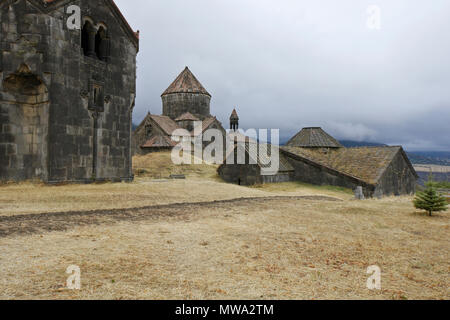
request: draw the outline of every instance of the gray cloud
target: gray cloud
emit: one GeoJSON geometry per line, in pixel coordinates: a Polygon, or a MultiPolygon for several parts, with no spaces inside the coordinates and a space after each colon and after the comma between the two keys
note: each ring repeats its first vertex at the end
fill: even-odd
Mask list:
{"type": "Polygon", "coordinates": [[[283,136],[288,136],[305,126],[321,126],[338,138],[375,141],[402,145],[411,150],[450,150],[450,36],[450,2],[446,0],[371,0],[320,1],[272,0],[198,0],[134,1],[115,0],[132,26],[141,31],[141,49],[138,59],[138,95],[134,118],[138,123],[150,108],[153,113],[161,113],[160,95],[187,64],[213,97],[211,110],[226,126],[232,109],[237,106],[243,127],[268,128],[281,128],[283,136]],[[366,27],[367,9],[372,3],[381,7],[381,30],[373,31],[366,27]]]}

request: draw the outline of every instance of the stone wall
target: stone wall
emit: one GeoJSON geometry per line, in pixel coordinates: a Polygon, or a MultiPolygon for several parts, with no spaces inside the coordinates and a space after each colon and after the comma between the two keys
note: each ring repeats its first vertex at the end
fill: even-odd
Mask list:
{"type": "Polygon", "coordinates": [[[167,116],[173,119],[175,119],[187,112],[189,112],[197,117],[202,120],[210,116],[210,105],[211,97],[207,95],[203,94],[185,93],[177,93],[173,94],[162,95],[163,110],[163,115],[167,116]]]}
{"type": "Polygon", "coordinates": [[[410,195],[415,193],[416,189],[417,181],[417,177],[414,173],[414,169],[409,166],[406,159],[405,160],[405,155],[401,152],[399,152],[384,173],[380,180],[374,193],[374,197],[379,197],[389,195],[410,195]]]}
{"type": "Polygon", "coordinates": [[[154,120],[148,115],[139,126],[132,134],[132,150],[133,154],[145,154],[149,151],[144,151],[140,146],[142,145],[154,136],[161,135],[166,135],[166,133],[162,130],[160,128],[154,120]],[[151,131],[148,135],[147,130],[147,126],[151,124],[151,131]]]}
{"type": "Polygon", "coordinates": [[[373,185],[366,184],[356,179],[338,173],[326,168],[305,160],[295,157],[290,154],[285,154],[286,157],[295,170],[295,173],[293,179],[299,181],[315,185],[325,185],[338,186],[355,190],[358,186],[362,186],[365,197],[372,197],[375,189],[373,185]]]}
{"type": "Polygon", "coordinates": [[[263,184],[270,183],[280,183],[293,181],[294,177],[294,172],[281,172],[275,175],[265,175],[261,176],[261,179],[263,184]]]}
{"type": "Polygon", "coordinates": [[[245,165],[233,164],[235,165],[227,164],[219,166],[218,173],[224,181],[235,184],[248,186],[251,185],[259,184],[263,183],[262,178],[260,174],[260,169],[258,165],[251,165],[249,164],[245,165]]]}
{"type": "Polygon", "coordinates": [[[111,5],[111,1],[97,0],[84,0],[65,2],[65,6],[48,9],[42,8],[25,0],[15,2],[5,1],[0,5],[1,44],[0,67],[0,84],[1,121],[0,154],[13,141],[17,146],[17,153],[30,148],[30,139],[26,135],[32,135],[31,144],[39,140],[36,152],[9,158],[8,168],[4,159],[0,165],[0,180],[21,180],[31,178],[30,173],[46,182],[105,180],[128,180],[132,178],[130,137],[131,133],[131,117],[135,95],[137,44],[130,39],[130,34],[111,5]],[[109,56],[107,62],[85,56],[81,47],[81,30],[67,30],[65,9],[69,3],[81,6],[83,18],[89,17],[92,21],[106,25],[108,35],[111,39],[109,56]],[[42,81],[48,93],[48,102],[30,106],[19,99],[12,101],[11,94],[6,85],[8,78],[17,73],[22,64],[28,69],[31,75],[42,81]],[[20,115],[25,112],[31,116],[26,119],[20,115]],[[97,87],[96,99],[94,103],[94,91],[97,87]],[[29,126],[30,121],[39,125],[29,126]],[[13,171],[13,167],[23,169],[13,171]]]}

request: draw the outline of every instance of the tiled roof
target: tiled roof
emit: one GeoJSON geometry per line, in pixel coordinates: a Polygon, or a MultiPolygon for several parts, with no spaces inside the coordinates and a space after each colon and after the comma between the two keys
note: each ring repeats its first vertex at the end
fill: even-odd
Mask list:
{"type": "Polygon", "coordinates": [[[166,116],[158,115],[150,115],[150,118],[155,122],[156,122],[159,127],[163,130],[166,135],[171,136],[174,131],[182,128],[177,125],[177,123],[170,118],[166,116]]]}
{"type": "Polygon", "coordinates": [[[200,121],[200,120],[189,112],[187,112],[185,113],[176,119],[174,120],[177,121],[200,121]]]}
{"type": "Polygon", "coordinates": [[[335,139],[327,133],[321,128],[317,127],[311,128],[304,128],[287,143],[287,146],[296,147],[324,148],[342,148],[343,146],[335,139]]]}
{"type": "MultiPolygon", "coordinates": [[[[217,120],[216,117],[208,117],[202,121],[202,133],[203,133],[217,120]]],[[[195,130],[196,129],[192,130],[191,134],[194,135],[195,130]]]]}
{"type": "Polygon", "coordinates": [[[171,140],[168,136],[160,135],[158,135],[153,137],[140,147],[143,148],[153,148],[170,147],[174,147],[176,144],[176,142],[171,140]]]}
{"type": "MultiPolygon", "coordinates": [[[[252,142],[255,140],[250,140],[251,142],[246,141],[245,145],[245,151],[253,161],[251,163],[256,163],[261,168],[269,168],[271,165],[271,161],[270,156],[272,151],[278,152],[279,156],[279,172],[290,172],[295,170],[277,146],[268,144],[260,144],[256,142],[252,142]],[[266,147],[266,150],[261,150],[262,146],[266,147]]],[[[226,154],[225,159],[234,156],[234,150],[240,146],[235,146],[226,154]]],[[[245,164],[251,164],[249,159],[249,163],[245,164]]]]}
{"type": "Polygon", "coordinates": [[[256,148],[250,148],[250,144],[246,144],[246,150],[253,159],[257,159],[258,165],[262,168],[270,167],[270,160],[271,162],[270,156],[272,151],[279,153],[279,172],[285,172],[294,171],[294,169],[289,162],[285,157],[280,151],[280,149],[276,146],[268,144],[258,144],[258,152],[256,155],[256,148]],[[266,151],[260,151],[262,146],[267,147],[266,151]]]}
{"type": "Polygon", "coordinates": [[[170,94],[179,93],[190,93],[203,94],[211,96],[197,79],[191,72],[187,66],[168,88],[163,92],[162,96],[170,94]]]}
{"type": "MultiPolygon", "coordinates": [[[[319,165],[358,179],[369,184],[376,184],[397,154],[403,151],[402,147],[397,146],[393,147],[373,147],[351,148],[328,149],[328,150],[294,147],[281,147],[284,152],[309,160],[319,165]]],[[[412,166],[411,169],[415,172],[412,166]]]]}

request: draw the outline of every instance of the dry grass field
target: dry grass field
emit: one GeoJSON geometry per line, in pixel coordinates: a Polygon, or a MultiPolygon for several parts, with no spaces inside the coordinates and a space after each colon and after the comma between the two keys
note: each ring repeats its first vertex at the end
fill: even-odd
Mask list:
{"type": "MultiPolygon", "coordinates": [[[[450,249],[450,212],[440,213],[431,218],[413,208],[410,197],[395,197],[378,200],[354,201],[348,190],[291,183],[258,186],[249,188],[222,183],[214,175],[215,167],[194,168],[188,166],[178,173],[187,173],[187,180],[164,180],[164,176],[176,172],[168,165],[163,177],[153,176],[152,157],[135,161],[146,171],[132,184],[67,185],[55,187],[30,184],[0,186],[0,299],[449,299],[450,249]],[[367,266],[378,265],[382,270],[382,291],[367,290],[367,266]],[[69,264],[81,267],[81,290],[68,290],[65,285],[68,276],[65,272],[69,264]]],[[[158,155],[158,161],[168,156],[158,155]]]]}

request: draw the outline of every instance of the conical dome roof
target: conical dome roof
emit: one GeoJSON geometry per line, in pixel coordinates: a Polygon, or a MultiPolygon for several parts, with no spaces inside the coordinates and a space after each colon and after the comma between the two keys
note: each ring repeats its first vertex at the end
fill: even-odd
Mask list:
{"type": "Polygon", "coordinates": [[[310,128],[304,128],[287,143],[287,146],[292,147],[320,148],[341,148],[343,147],[337,140],[327,133],[320,127],[312,127],[310,128]]]}
{"type": "Polygon", "coordinates": [[[239,120],[239,117],[237,113],[236,109],[233,109],[233,111],[230,117],[230,120],[239,120]]]}
{"type": "Polygon", "coordinates": [[[187,66],[168,88],[163,92],[162,96],[170,94],[179,93],[190,93],[203,94],[211,96],[197,79],[189,69],[187,66]]]}

